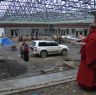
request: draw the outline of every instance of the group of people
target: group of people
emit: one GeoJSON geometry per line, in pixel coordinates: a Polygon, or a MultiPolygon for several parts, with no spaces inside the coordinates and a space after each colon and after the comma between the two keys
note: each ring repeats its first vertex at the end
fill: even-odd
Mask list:
{"type": "Polygon", "coordinates": [[[25,59],[23,60],[27,62],[29,61],[29,46],[28,45],[24,40],[21,46],[20,45],[20,50],[21,58],[25,59]]]}

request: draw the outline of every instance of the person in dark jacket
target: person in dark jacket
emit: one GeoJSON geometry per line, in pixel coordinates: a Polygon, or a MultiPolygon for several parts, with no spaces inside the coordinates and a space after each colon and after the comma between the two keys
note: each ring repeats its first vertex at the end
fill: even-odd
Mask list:
{"type": "Polygon", "coordinates": [[[29,47],[27,43],[24,45],[24,61],[28,62],[29,60],[29,47]]]}
{"type": "Polygon", "coordinates": [[[20,45],[20,50],[21,58],[24,58],[24,48],[25,42],[24,40],[21,46],[20,45]]]}
{"type": "Polygon", "coordinates": [[[78,72],[77,77],[77,81],[80,87],[81,87],[87,90],[91,90],[96,89],[96,24],[92,25],[91,26],[89,32],[89,33],[86,38],[82,39],[81,45],[82,45],[80,53],[81,53],[81,61],[78,72]]]}

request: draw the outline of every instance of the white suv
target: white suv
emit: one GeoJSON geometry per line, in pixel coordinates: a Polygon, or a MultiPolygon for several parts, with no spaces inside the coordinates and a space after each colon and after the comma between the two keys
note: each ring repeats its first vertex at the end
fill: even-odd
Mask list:
{"type": "Polygon", "coordinates": [[[32,49],[32,54],[38,54],[42,57],[45,57],[50,54],[60,54],[61,52],[62,55],[66,55],[69,49],[68,50],[68,46],[59,44],[58,43],[54,41],[40,40],[36,40],[32,41],[32,43],[30,47],[31,51],[32,49]]]}

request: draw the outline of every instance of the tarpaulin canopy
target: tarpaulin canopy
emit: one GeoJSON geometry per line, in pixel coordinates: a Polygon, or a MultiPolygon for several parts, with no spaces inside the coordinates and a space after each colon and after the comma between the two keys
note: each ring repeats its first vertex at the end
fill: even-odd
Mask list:
{"type": "Polygon", "coordinates": [[[0,38],[0,45],[7,46],[13,46],[17,44],[11,40],[11,39],[7,37],[2,37],[4,38],[0,38]]]}

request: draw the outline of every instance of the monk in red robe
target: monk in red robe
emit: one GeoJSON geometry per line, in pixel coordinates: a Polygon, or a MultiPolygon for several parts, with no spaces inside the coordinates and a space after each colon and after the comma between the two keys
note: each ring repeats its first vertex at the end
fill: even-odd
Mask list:
{"type": "Polygon", "coordinates": [[[96,25],[94,24],[95,25],[91,25],[88,36],[82,40],[81,45],[82,43],[81,52],[80,50],[81,56],[81,61],[78,72],[77,77],[77,81],[80,86],[88,90],[96,89],[96,25]]]}

